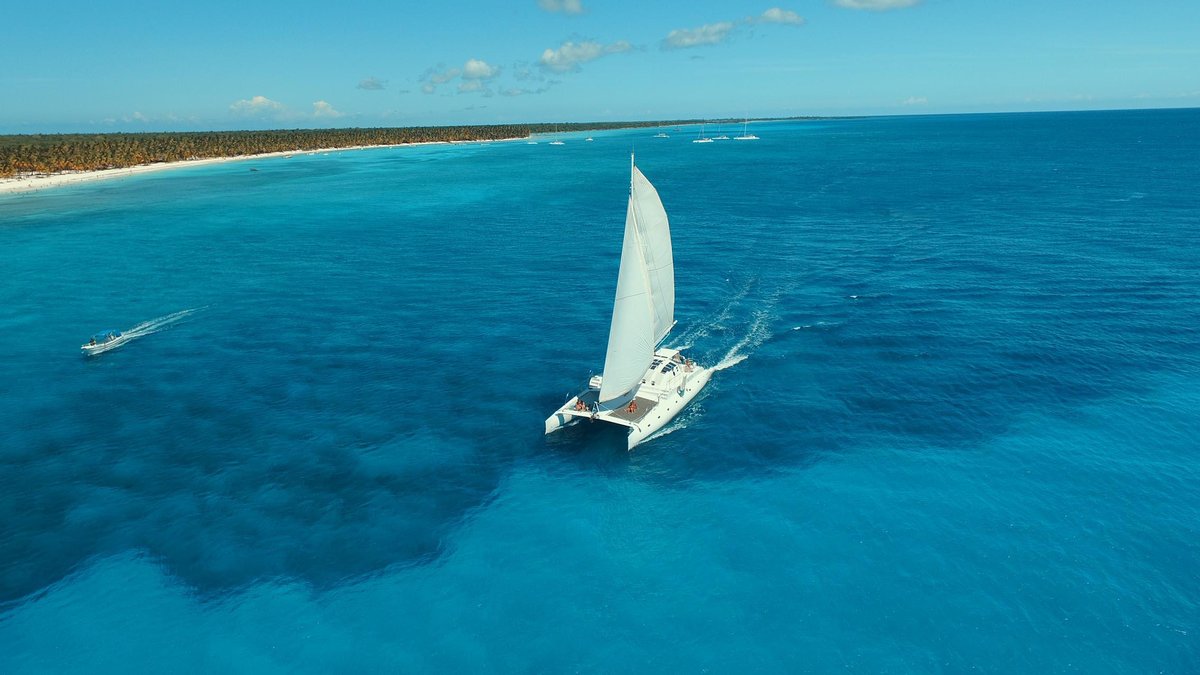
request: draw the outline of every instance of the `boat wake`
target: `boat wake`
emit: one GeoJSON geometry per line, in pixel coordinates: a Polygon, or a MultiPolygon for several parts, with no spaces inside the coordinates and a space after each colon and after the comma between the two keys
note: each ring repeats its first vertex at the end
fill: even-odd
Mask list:
{"type": "Polygon", "coordinates": [[[726,329],[726,323],[733,317],[733,311],[746,297],[758,279],[753,277],[744,282],[733,295],[721,308],[713,319],[705,323],[694,324],[679,334],[680,349],[688,349],[694,346],[695,342],[710,335],[710,331],[726,329]]]}
{"type": "Polygon", "coordinates": [[[118,333],[114,331],[110,339],[97,344],[95,340],[90,345],[83,345],[82,349],[85,355],[91,356],[100,354],[118,348],[131,341],[160,331],[190,316],[204,308],[194,308],[177,312],[140,323],[125,331],[118,333]]]}
{"type": "Polygon", "coordinates": [[[726,354],[711,368],[715,372],[725,370],[745,360],[760,346],[772,336],[769,325],[769,314],[767,310],[760,310],[755,313],[754,318],[746,334],[726,352],[726,354]]]}
{"type": "Polygon", "coordinates": [[[193,308],[180,311],[137,324],[124,333],[132,339],[155,333],[194,314],[204,308],[193,308]]]}

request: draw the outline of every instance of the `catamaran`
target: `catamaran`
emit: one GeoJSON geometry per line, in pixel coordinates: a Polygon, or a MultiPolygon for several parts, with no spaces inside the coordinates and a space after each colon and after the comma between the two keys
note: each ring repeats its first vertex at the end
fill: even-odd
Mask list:
{"type": "Polygon", "coordinates": [[[659,348],[674,325],[674,269],[668,217],[656,190],[636,166],[631,155],[631,181],[622,251],[603,373],[591,377],[584,391],[572,397],[545,421],[546,435],[586,419],[619,425],[629,428],[627,446],[630,450],[662,428],[690,403],[711,378],[712,371],[695,363],[678,348],[659,348]]]}

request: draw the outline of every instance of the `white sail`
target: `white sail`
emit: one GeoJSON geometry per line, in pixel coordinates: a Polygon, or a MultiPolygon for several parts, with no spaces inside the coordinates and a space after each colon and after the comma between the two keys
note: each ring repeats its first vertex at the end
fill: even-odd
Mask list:
{"type": "Polygon", "coordinates": [[[651,363],[656,345],[667,333],[673,324],[674,294],[673,262],[668,219],[656,190],[637,168],[633,166],[630,194],[616,294],[599,400],[603,403],[625,398],[636,389],[651,363]]]}
{"type": "Polygon", "coordinates": [[[668,217],[656,190],[640,171],[634,166],[631,193],[631,202],[642,241],[644,259],[654,314],[654,340],[656,344],[664,338],[674,324],[674,308],[675,298],[673,256],[668,217]]]}
{"type": "Polygon", "coordinates": [[[653,314],[649,296],[650,290],[641,251],[642,247],[634,213],[632,196],[628,208],[618,280],[599,399],[602,403],[621,398],[636,388],[652,361],[655,343],[653,314]]]}

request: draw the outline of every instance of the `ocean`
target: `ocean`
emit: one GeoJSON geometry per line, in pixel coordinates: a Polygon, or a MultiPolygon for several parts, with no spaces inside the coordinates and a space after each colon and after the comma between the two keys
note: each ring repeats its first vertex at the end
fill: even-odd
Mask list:
{"type": "Polygon", "coordinates": [[[516,142],[343,151],[184,168],[0,199],[0,672],[1062,672],[1196,673],[1200,655],[1200,109],[812,120],[754,124],[759,141],[694,144],[695,128],[562,135],[565,146],[516,142]],[[664,435],[627,452],[620,431],[588,424],[543,437],[543,420],[603,365],[625,215],[631,150],[671,214],[679,321],[668,342],[721,371],[664,435]],[[101,328],[137,328],[137,339],[93,359],[78,347],[101,328]]]}

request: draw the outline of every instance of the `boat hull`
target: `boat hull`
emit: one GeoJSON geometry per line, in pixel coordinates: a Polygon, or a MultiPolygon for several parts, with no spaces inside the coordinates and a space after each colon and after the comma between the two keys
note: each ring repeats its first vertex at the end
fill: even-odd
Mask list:
{"type": "Polygon", "coordinates": [[[129,336],[123,335],[110,341],[93,345],[87,344],[81,345],[81,353],[85,356],[92,356],[109,351],[118,347],[129,341],[133,337],[129,336]]]}
{"type": "Polygon", "coordinates": [[[680,388],[660,401],[637,427],[632,427],[629,434],[627,449],[631,451],[640,443],[652,437],[687,407],[700,391],[711,380],[712,370],[699,367],[680,388]]]}
{"type": "MultiPolygon", "coordinates": [[[[664,380],[655,378],[655,371],[649,371],[642,385],[631,399],[614,404],[598,404],[598,390],[590,388],[571,398],[545,420],[545,433],[550,434],[584,420],[605,422],[628,427],[627,449],[631,450],[659,432],[688,406],[710,380],[713,370],[689,364],[690,370],[680,370],[677,376],[664,380]]],[[[657,354],[667,359],[677,353],[674,349],[657,354]]]]}

